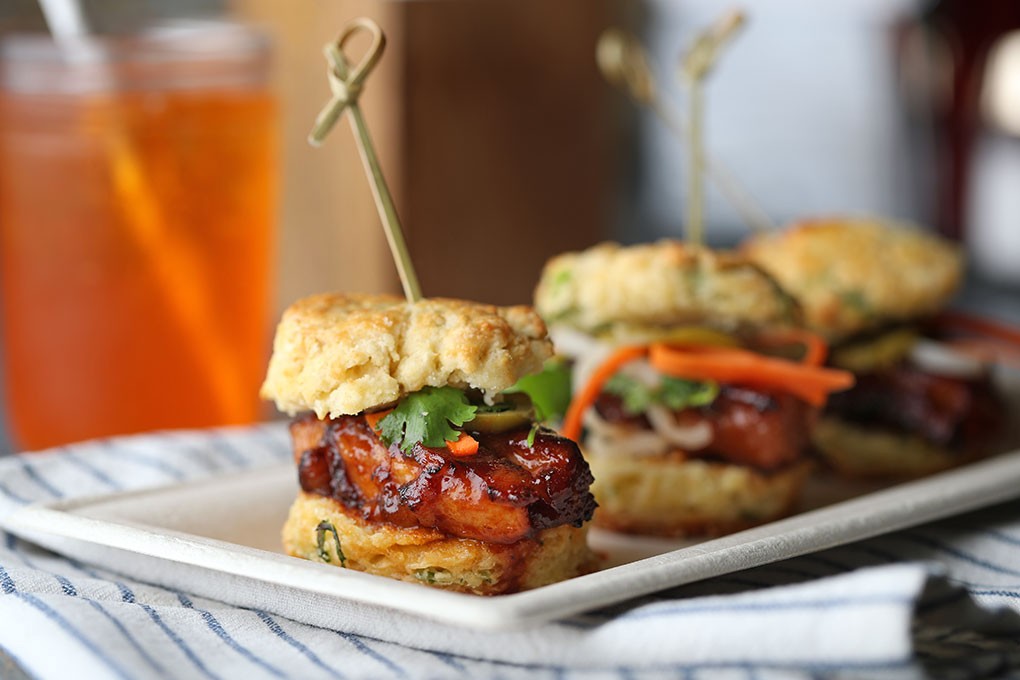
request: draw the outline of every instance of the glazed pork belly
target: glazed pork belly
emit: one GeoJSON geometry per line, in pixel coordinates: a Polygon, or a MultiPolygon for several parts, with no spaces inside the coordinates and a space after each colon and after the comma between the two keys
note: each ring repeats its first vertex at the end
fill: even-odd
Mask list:
{"type": "Polygon", "coordinates": [[[593,478],[575,443],[542,428],[535,434],[533,445],[528,444],[530,426],[499,433],[470,433],[479,443],[478,453],[459,458],[445,448],[430,448],[417,443],[406,454],[395,446],[386,447],[361,414],[322,420],[308,414],[293,421],[291,431],[301,488],[306,492],[332,498],[367,521],[388,523],[397,527],[431,527],[449,535],[507,545],[534,536],[542,530],[564,525],[581,526],[594,512],[595,502],[588,490],[593,478]]]}

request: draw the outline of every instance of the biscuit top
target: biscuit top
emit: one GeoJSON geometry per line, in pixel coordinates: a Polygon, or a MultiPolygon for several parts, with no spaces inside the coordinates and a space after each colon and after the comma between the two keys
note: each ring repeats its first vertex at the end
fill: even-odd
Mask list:
{"type": "Polygon", "coordinates": [[[549,324],[565,324],[589,333],[596,333],[614,324],[628,324],[638,327],[663,327],[684,324],[704,325],[725,330],[788,324],[796,320],[797,306],[767,274],[738,254],[690,246],[676,241],[663,240],[656,243],[623,247],[615,243],[604,243],[583,251],[559,255],[546,264],[535,295],[536,309],[549,324]]]}
{"type": "Polygon", "coordinates": [[[260,394],[288,414],[311,410],[320,418],[354,414],[396,402],[404,396],[428,386],[451,386],[463,389],[475,387],[490,395],[512,386],[520,377],[539,370],[553,351],[543,322],[531,308],[523,306],[501,307],[450,299],[425,299],[413,304],[397,296],[354,294],[319,294],[298,301],[286,310],[278,326],[268,372],[260,394]]]}
{"type": "Polygon", "coordinates": [[[776,278],[802,305],[805,325],[834,341],[891,323],[907,321],[935,312],[944,306],[959,287],[963,273],[963,259],[958,249],[950,242],[906,224],[863,218],[835,218],[800,222],[785,230],[753,239],[744,246],[748,256],[776,278]]]}

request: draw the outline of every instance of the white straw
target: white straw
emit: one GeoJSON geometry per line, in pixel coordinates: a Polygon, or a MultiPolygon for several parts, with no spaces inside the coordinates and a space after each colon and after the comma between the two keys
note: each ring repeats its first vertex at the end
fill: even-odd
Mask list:
{"type": "Polygon", "coordinates": [[[72,41],[88,36],[91,32],[82,10],[81,4],[76,0],[39,0],[41,9],[50,32],[55,40],[59,42],[72,41]]]}
{"type": "Polygon", "coordinates": [[[78,0],[39,0],[39,4],[51,36],[59,47],[62,57],[69,63],[89,64],[93,65],[92,77],[104,85],[104,89],[109,89],[114,82],[112,70],[105,67],[107,56],[103,45],[89,39],[92,31],[84,14],[81,4],[78,0]]]}

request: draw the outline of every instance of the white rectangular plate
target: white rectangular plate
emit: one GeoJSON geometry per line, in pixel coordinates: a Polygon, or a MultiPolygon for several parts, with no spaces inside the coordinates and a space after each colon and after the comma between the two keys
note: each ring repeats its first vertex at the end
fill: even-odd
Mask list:
{"type": "Polygon", "coordinates": [[[7,517],[4,529],[52,550],[139,579],[244,606],[262,607],[299,621],[328,626],[353,606],[383,607],[447,623],[489,629],[520,627],[571,615],[671,587],[855,541],[1011,499],[1020,496],[1020,454],[1019,450],[932,477],[837,501],[834,495],[852,496],[862,490],[824,483],[807,496],[819,507],[783,520],[721,538],[695,543],[633,538],[593,531],[592,546],[608,555],[608,567],[598,572],[523,593],[486,598],[443,591],[305,561],[281,553],[279,532],[297,489],[293,466],[289,464],[171,487],[29,506],[7,517]]]}

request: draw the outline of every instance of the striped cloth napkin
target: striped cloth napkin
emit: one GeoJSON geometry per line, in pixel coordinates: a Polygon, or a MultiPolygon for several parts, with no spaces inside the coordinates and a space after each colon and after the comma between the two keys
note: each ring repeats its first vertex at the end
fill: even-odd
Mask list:
{"type": "MultiPolygon", "coordinates": [[[[938,523],[684,587],[569,619],[522,630],[492,633],[447,626],[382,609],[352,604],[344,609],[340,629],[324,629],[289,620],[267,609],[241,608],[153,584],[56,555],[0,531],[0,647],[29,676],[45,678],[519,678],[818,678],[822,677],[961,678],[1020,675],[1020,503],[1011,503],[938,523]]],[[[0,459],[0,521],[26,503],[167,484],[276,464],[290,457],[285,429],[278,424],[241,429],[157,434],[90,442],[39,454],[0,459]]]]}

